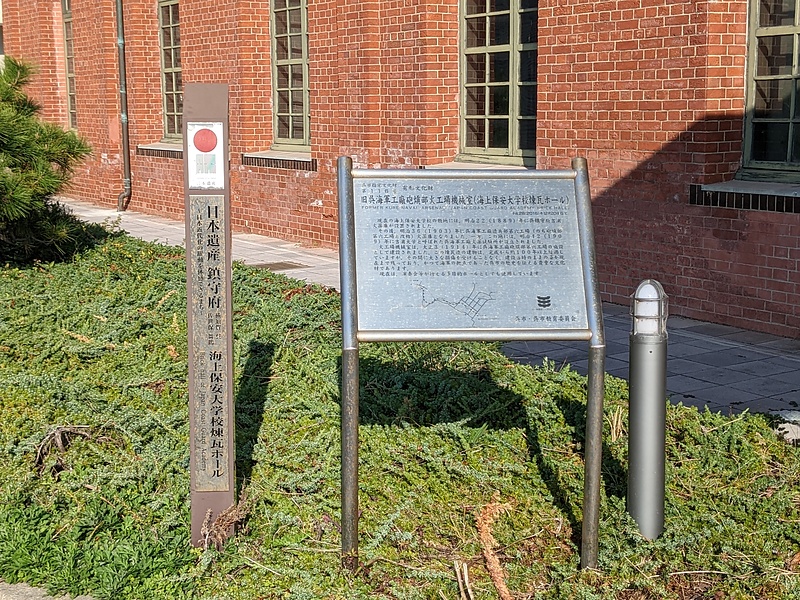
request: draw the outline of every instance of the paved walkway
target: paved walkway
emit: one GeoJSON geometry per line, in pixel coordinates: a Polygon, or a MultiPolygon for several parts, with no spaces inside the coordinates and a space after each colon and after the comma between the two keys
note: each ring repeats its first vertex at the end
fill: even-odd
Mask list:
{"type": "MultiPolygon", "coordinates": [[[[749,412],[778,412],[788,419],[800,421],[800,340],[784,338],[673,316],[668,319],[668,366],[667,391],[672,401],[726,413],[749,412]]],[[[339,289],[338,253],[334,250],[303,247],[297,244],[259,235],[234,233],[232,253],[235,260],[281,272],[289,276],[339,289]]],[[[184,239],[184,223],[130,211],[121,212],[71,200],[64,200],[76,216],[95,223],[116,223],[131,235],[147,240],[182,246],[184,239]]],[[[568,364],[585,374],[587,365],[587,344],[582,342],[513,342],[504,346],[507,355],[521,362],[540,365],[545,356],[559,364],[568,364]]],[[[608,304],[603,306],[606,340],[606,371],[612,375],[627,379],[630,320],[627,306],[608,304]]]]}

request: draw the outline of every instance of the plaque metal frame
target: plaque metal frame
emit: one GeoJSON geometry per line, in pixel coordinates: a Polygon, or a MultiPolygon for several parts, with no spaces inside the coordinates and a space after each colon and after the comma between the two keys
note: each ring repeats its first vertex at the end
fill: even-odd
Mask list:
{"type": "MultiPolygon", "coordinates": [[[[520,340],[563,341],[587,340],[589,349],[581,568],[597,568],[602,444],[602,418],[604,391],[605,343],[602,309],[597,282],[594,238],[587,161],[583,158],[572,159],[572,169],[559,170],[353,169],[352,158],[340,157],[338,161],[339,240],[343,340],[342,351],[341,429],[342,561],[347,568],[356,568],[358,563],[358,451],[359,397],[359,342],[421,341],[513,341],[520,340]],[[568,248],[572,263],[568,267],[580,269],[580,278],[572,277],[568,283],[576,288],[567,291],[581,299],[584,322],[576,327],[561,327],[556,323],[524,323],[515,327],[449,326],[429,328],[414,321],[409,328],[404,322],[392,323],[393,315],[387,314],[387,327],[370,326],[360,329],[358,302],[361,290],[358,282],[359,265],[375,259],[375,247],[367,256],[364,247],[364,224],[357,223],[359,216],[375,229],[372,217],[364,218],[364,211],[356,208],[355,187],[373,184],[384,191],[388,182],[419,184],[416,189],[432,189],[437,185],[454,185],[467,180],[475,190],[492,190],[492,185],[511,181],[528,193],[546,196],[548,188],[556,182],[569,182],[572,196],[571,210],[575,210],[576,225],[570,233],[577,239],[566,239],[564,244],[576,244],[577,248],[568,248]]],[[[383,205],[379,202],[369,208],[378,218],[393,202],[383,205]]],[[[379,240],[383,233],[378,229],[373,235],[379,240]]],[[[502,286],[502,278],[493,278],[502,286]]],[[[426,271],[420,268],[424,281],[426,271]]],[[[420,200],[412,196],[412,203],[420,200]]]]}

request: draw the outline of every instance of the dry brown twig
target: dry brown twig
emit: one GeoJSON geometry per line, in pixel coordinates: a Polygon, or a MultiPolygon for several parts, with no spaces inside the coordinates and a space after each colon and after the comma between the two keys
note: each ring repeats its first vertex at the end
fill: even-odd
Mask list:
{"type": "Polygon", "coordinates": [[[459,588],[460,596],[460,600],[474,600],[474,596],[472,592],[469,580],[468,564],[455,560],[454,563],[454,567],[459,588]]]}
{"type": "Polygon", "coordinates": [[[233,533],[235,526],[244,521],[251,509],[251,505],[248,497],[245,491],[242,491],[239,502],[232,505],[219,513],[215,519],[212,519],[212,511],[209,509],[206,514],[201,529],[204,550],[207,550],[213,544],[216,549],[220,550],[223,544],[233,533]]]}
{"type": "MultiPolygon", "coordinates": [[[[41,476],[45,468],[45,463],[49,455],[55,450],[62,454],[66,451],[75,437],[81,437],[85,439],[91,439],[97,442],[107,442],[114,439],[108,436],[98,436],[94,427],[86,425],[74,425],[70,426],[57,426],[48,432],[38,446],[34,462],[34,467],[41,476]]],[[[59,457],[53,467],[54,475],[68,468],[59,457]]]]}
{"type": "Polygon", "coordinates": [[[505,582],[506,574],[494,549],[498,544],[492,533],[492,526],[497,517],[511,508],[509,504],[499,503],[499,493],[495,492],[490,503],[483,507],[478,514],[476,520],[476,525],[479,535],[479,540],[488,572],[501,600],[514,600],[505,582]]]}

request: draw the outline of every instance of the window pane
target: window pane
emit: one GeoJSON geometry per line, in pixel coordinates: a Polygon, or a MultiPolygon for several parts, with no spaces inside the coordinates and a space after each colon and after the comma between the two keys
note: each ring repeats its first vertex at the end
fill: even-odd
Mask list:
{"type": "Polygon", "coordinates": [[[490,89],[491,98],[489,114],[492,115],[509,115],[509,86],[495,86],[490,89]]]}
{"type": "Polygon", "coordinates": [[[791,92],[792,80],[784,79],[786,80],[773,80],[757,81],[755,85],[755,116],[761,118],[789,118],[791,103],[791,92]]]}
{"type": "Polygon", "coordinates": [[[303,118],[302,116],[292,116],[292,139],[303,139],[304,135],[303,118]]]}
{"type": "Polygon", "coordinates": [[[279,11],[275,13],[275,35],[277,36],[284,35],[288,33],[288,28],[287,15],[286,11],[279,11]]]}
{"type": "Polygon", "coordinates": [[[800,79],[795,81],[795,105],[794,118],[800,118],[800,79]]]}
{"type": "Polygon", "coordinates": [[[274,2],[274,8],[276,11],[281,9],[285,9],[286,7],[286,0],[273,0],[274,2]]]}
{"type": "Polygon", "coordinates": [[[277,67],[278,83],[278,88],[289,88],[289,65],[282,65],[277,67]]]}
{"type": "Polygon", "coordinates": [[[520,94],[520,116],[535,116],[537,107],[537,87],[535,86],[525,85],[527,86],[520,86],[519,90],[520,94]]]}
{"type": "Polygon", "coordinates": [[[292,65],[291,68],[292,79],[291,80],[291,87],[297,89],[301,89],[304,87],[303,74],[303,70],[302,65],[292,65]]]}
{"type": "Polygon", "coordinates": [[[468,115],[485,115],[485,95],[486,89],[483,87],[472,87],[467,89],[467,105],[466,109],[468,115]]]}
{"type": "Polygon", "coordinates": [[[505,45],[509,43],[510,35],[510,16],[507,14],[503,14],[490,17],[490,45],[505,45]]]}
{"type": "Polygon", "coordinates": [[[298,9],[293,9],[289,11],[289,31],[292,33],[302,33],[302,26],[301,11],[298,7],[298,9]]]}
{"type": "Polygon", "coordinates": [[[486,0],[467,0],[466,9],[468,15],[485,12],[486,6],[486,0]]]}
{"type": "Polygon", "coordinates": [[[490,0],[490,12],[507,11],[510,9],[510,0],[490,0]]]}
{"type": "Polygon", "coordinates": [[[302,90],[292,92],[291,97],[292,98],[291,111],[294,114],[302,114],[304,102],[303,101],[303,94],[302,90]]]}
{"type": "Polygon", "coordinates": [[[525,12],[520,15],[520,44],[536,43],[538,32],[538,12],[525,12]]]}
{"type": "Polygon", "coordinates": [[[278,92],[278,113],[289,113],[289,90],[282,90],[278,92]]]}
{"type": "Polygon", "coordinates": [[[519,122],[520,142],[520,149],[525,150],[535,150],[536,146],[536,120],[522,120],[519,122]]]}
{"type": "Polygon", "coordinates": [[[800,163],[800,133],[797,129],[799,124],[794,124],[793,128],[794,127],[792,159],[791,162],[796,163],[800,163]]]}
{"type": "Polygon", "coordinates": [[[484,83],[486,80],[485,54],[473,54],[467,56],[467,83],[484,83]]]}
{"type": "Polygon", "coordinates": [[[793,25],[795,13],[795,0],[760,0],[759,7],[759,25],[766,27],[772,26],[793,25]]]}
{"type": "Polygon", "coordinates": [[[526,51],[520,52],[520,82],[536,82],[537,78],[537,50],[532,50],[530,51],[526,51]]]}
{"type": "Polygon", "coordinates": [[[489,146],[493,148],[508,148],[509,127],[507,119],[497,120],[489,120],[489,146]]]}
{"type": "Polygon", "coordinates": [[[789,132],[789,123],[762,123],[755,123],[753,127],[752,160],[763,161],[783,162],[787,160],[787,155],[789,132]]]}
{"type": "Polygon", "coordinates": [[[786,75],[791,74],[792,67],[793,39],[793,35],[784,35],[780,36],[771,36],[759,38],[758,42],[757,69],[756,76],[762,76],[786,75]]]}
{"type": "Polygon", "coordinates": [[[301,4],[301,0],[288,0],[288,6],[291,7],[299,7],[301,4]]]}
{"type": "Polygon", "coordinates": [[[534,9],[538,7],[538,0],[521,0],[521,9],[534,9]]]}
{"type": "Polygon", "coordinates": [[[493,53],[489,55],[490,59],[490,81],[495,82],[505,82],[509,81],[509,52],[503,52],[501,53],[493,53]]]}
{"type": "Polygon", "coordinates": [[[302,59],[302,35],[294,35],[290,37],[291,53],[291,59],[302,59]]]}
{"type": "Polygon", "coordinates": [[[163,61],[165,69],[173,69],[172,55],[172,51],[169,49],[165,49],[163,52],[163,61]]]}
{"type": "Polygon", "coordinates": [[[482,119],[467,119],[466,122],[466,146],[473,148],[485,148],[485,121],[482,119]]]}
{"type": "Polygon", "coordinates": [[[482,47],[486,45],[486,21],[485,17],[475,17],[466,20],[467,30],[467,48],[482,47]]]}
{"type": "Polygon", "coordinates": [[[276,37],[276,60],[288,60],[289,56],[288,42],[288,38],[285,36],[276,37]]]}
{"type": "Polygon", "coordinates": [[[289,131],[290,117],[286,115],[278,117],[278,137],[285,138],[289,138],[289,131]]]}

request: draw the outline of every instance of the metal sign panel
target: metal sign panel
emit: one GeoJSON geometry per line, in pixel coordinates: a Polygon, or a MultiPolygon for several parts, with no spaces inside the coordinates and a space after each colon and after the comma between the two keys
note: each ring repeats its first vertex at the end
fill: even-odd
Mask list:
{"type": "Polygon", "coordinates": [[[456,172],[444,179],[441,172],[433,178],[383,178],[368,170],[369,177],[354,172],[354,209],[359,331],[398,329],[424,330],[437,329],[588,329],[587,311],[574,179],[462,179],[456,172]]]}
{"type": "Polygon", "coordinates": [[[224,196],[210,196],[190,195],[189,218],[193,236],[186,241],[191,273],[190,318],[193,324],[192,347],[194,401],[191,406],[195,426],[192,433],[194,490],[199,492],[230,491],[233,459],[230,455],[232,445],[232,407],[233,385],[229,375],[228,337],[230,310],[225,291],[230,287],[230,272],[225,266],[228,261],[229,247],[224,243],[227,216],[224,210],[224,196]]]}
{"type": "Polygon", "coordinates": [[[223,145],[224,127],[223,122],[187,122],[187,159],[188,187],[192,189],[224,189],[226,173],[225,149],[223,145]]]}
{"type": "Polygon", "coordinates": [[[597,567],[602,439],[605,346],[601,307],[597,286],[587,160],[574,158],[571,170],[556,171],[400,170],[353,170],[351,158],[340,157],[338,164],[339,221],[342,317],[342,562],[353,570],[358,564],[358,479],[359,341],[528,340],[587,340],[589,349],[581,568],[597,567]]]}

